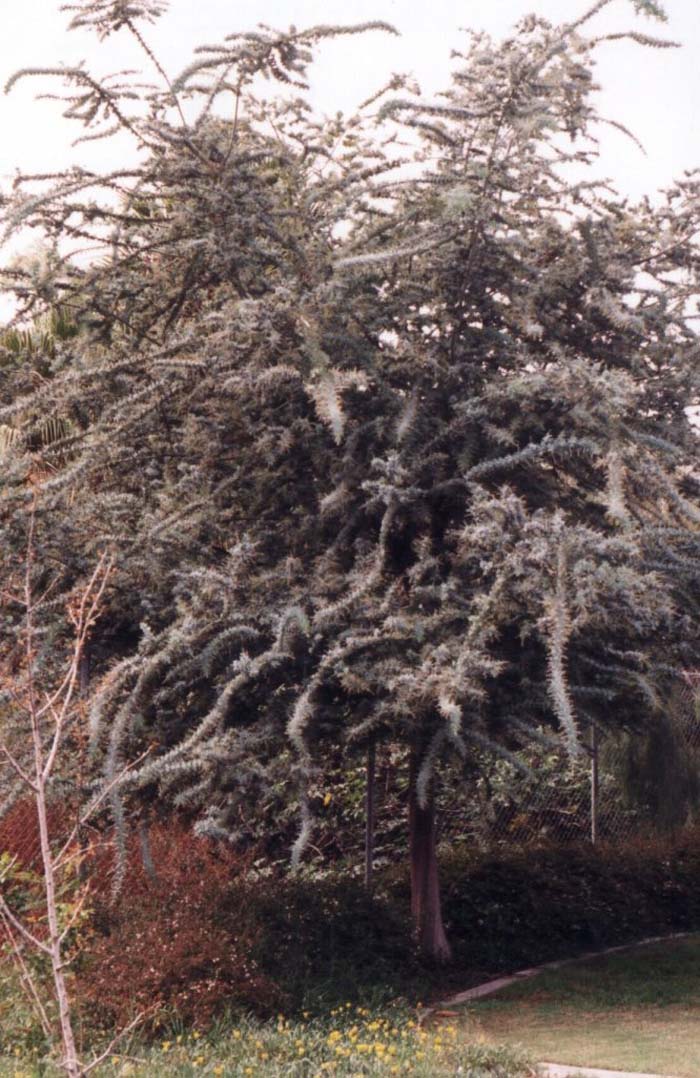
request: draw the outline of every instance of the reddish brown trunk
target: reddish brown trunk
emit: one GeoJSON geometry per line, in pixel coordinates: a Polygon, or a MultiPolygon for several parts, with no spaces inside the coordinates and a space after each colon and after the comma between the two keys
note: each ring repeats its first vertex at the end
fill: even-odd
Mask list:
{"type": "Polygon", "coordinates": [[[442,918],[436,847],[436,825],[434,800],[431,793],[427,804],[423,808],[419,803],[416,790],[418,764],[417,753],[411,756],[410,773],[409,818],[411,880],[411,907],[418,943],[423,953],[441,962],[448,962],[451,957],[451,950],[446,935],[442,918]]]}

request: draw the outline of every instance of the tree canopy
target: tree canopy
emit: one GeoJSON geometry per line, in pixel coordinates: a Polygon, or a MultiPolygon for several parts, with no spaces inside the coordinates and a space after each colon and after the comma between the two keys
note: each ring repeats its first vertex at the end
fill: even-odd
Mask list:
{"type": "MultiPolygon", "coordinates": [[[[19,324],[53,311],[71,328],[25,350],[6,334],[0,384],[4,471],[0,509],[4,551],[20,550],[29,489],[36,498],[37,549],[59,595],[77,586],[106,547],[118,566],[91,650],[94,673],[90,729],[94,766],[111,777],[149,744],[153,751],[119,783],[119,799],[157,799],[187,812],[203,834],[235,837],[280,777],[303,818],[293,858],[301,858],[313,825],[306,790],[332,746],[352,754],[376,739],[402,744],[410,757],[415,910],[427,948],[446,955],[435,890],[433,784],[442,759],[490,746],[504,753],[557,724],[576,753],[584,724],[635,726],[654,713],[665,678],[698,661],[698,445],[688,409],[697,402],[698,173],[688,174],[657,200],[631,205],[597,177],[593,58],[599,43],[592,12],[565,26],[530,16],[502,43],[468,34],[445,94],[426,102],[408,80],[394,78],[353,116],[318,117],[304,99],[306,71],[315,47],[334,35],[394,31],[383,23],[280,32],[264,27],[198,50],[192,64],[172,82],[157,64],[138,22],[159,16],[162,3],[91,0],[70,5],[74,26],[91,26],[101,38],[119,29],[135,34],[164,83],[137,88],[122,76],[98,81],[84,68],[16,73],[62,79],[65,110],[93,138],[129,130],[139,149],[137,163],[101,177],[84,170],[19,178],[3,209],[6,238],[29,226],[49,244],[40,266],[6,268],[3,283],[19,297],[19,324]]],[[[666,44],[631,29],[641,47],[666,44]]],[[[44,612],[49,640],[57,599],[44,612]]]]}

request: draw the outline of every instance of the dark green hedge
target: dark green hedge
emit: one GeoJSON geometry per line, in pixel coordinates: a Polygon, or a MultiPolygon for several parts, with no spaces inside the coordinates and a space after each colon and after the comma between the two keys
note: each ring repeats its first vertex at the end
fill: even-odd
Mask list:
{"type": "MultiPolygon", "coordinates": [[[[494,974],[650,936],[700,928],[700,830],[676,840],[639,842],[620,848],[582,846],[535,848],[486,856],[444,855],[441,866],[445,916],[455,958],[449,969],[438,969],[415,953],[407,914],[409,897],[406,874],[393,868],[381,879],[374,897],[366,896],[360,881],[343,879],[267,881],[248,890],[244,906],[257,925],[257,958],[263,970],[280,985],[292,1006],[403,995],[423,999],[473,984],[494,974]]],[[[241,911],[241,894],[232,895],[231,913],[241,911]]]]}
{"type": "Polygon", "coordinates": [[[696,833],[674,841],[640,842],[620,848],[583,846],[533,849],[477,859],[462,864],[448,858],[444,870],[445,911],[457,963],[465,968],[492,969],[498,972],[646,937],[700,928],[700,834],[696,833]]]}

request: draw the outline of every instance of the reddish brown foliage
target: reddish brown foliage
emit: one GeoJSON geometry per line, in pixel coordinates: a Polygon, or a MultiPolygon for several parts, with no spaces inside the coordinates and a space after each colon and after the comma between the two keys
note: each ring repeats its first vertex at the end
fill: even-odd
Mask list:
{"type": "Polygon", "coordinates": [[[23,798],[15,803],[11,809],[0,819],[0,851],[9,853],[24,868],[33,868],[40,858],[40,840],[36,806],[31,798],[23,798]]]}
{"type": "Polygon", "coordinates": [[[245,888],[239,884],[244,863],[234,853],[218,851],[189,831],[172,825],[152,829],[150,843],[158,877],[155,883],[144,872],[136,842],[130,851],[128,875],[120,897],[112,904],[109,892],[109,876],[100,857],[93,866],[94,887],[90,936],[83,940],[83,956],[78,963],[75,988],[80,1005],[91,1017],[109,1025],[121,1025],[140,1011],[152,1012],[155,1023],[174,1013],[187,1022],[204,1025],[227,1005],[234,1004],[265,1012],[278,1005],[278,991],[251,961],[252,920],[245,916],[245,888]],[[239,894],[241,917],[231,916],[234,890],[239,894]]]}

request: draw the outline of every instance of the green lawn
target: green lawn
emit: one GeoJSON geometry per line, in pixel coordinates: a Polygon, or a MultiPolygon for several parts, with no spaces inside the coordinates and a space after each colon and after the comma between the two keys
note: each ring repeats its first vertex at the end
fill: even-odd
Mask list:
{"type": "Polygon", "coordinates": [[[481,1036],[488,1042],[520,1044],[531,1058],[554,1062],[673,1075],[682,1078],[700,1078],[700,936],[648,946],[550,971],[516,984],[491,997],[467,1005],[465,1027],[469,1038],[481,1036]]]}

